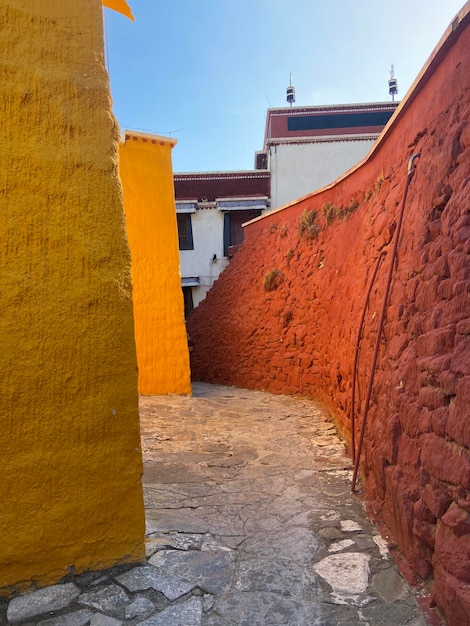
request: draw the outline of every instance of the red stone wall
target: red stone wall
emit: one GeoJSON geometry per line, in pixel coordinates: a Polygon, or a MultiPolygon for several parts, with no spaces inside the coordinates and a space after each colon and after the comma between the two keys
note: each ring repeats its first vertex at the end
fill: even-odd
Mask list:
{"type": "Polygon", "coordinates": [[[421,151],[409,189],[365,440],[360,476],[372,513],[382,518],[414,571],[433,585],[436,600],[452,625],[470,623],[470,117],[470,30],[468,13],[437,53],[376,150],[364,164],[335,185],[246,226],[244,245],[204,300],[188,319],[188,330],[194,341],[193,374],[195,379],[281,393],[301,394],[318,398],[332,411],[342,432],[349,438],[354,349],[366,293],[377,257],[382,250],[389,251],[379,270],[366,314],[358,371],[357,412],[362,415],[396,224],[404,190],[409,155],[421,151]],[[318,236],[310,238],[298,230],[307,210],[317,211],[318,236]]]}

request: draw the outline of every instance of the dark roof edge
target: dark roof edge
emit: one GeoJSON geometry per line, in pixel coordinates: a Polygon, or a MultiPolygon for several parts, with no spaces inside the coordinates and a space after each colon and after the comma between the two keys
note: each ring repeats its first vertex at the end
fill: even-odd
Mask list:
{"type": "Polygon", "coordinates": [[[182,172],[174,173],[174,179],[201,180],[214,178],[218,179],[255,178],[269,178],[270,174],[269,170],[241,170],[239,171],[230,171],[208,172],[182,172]]]}

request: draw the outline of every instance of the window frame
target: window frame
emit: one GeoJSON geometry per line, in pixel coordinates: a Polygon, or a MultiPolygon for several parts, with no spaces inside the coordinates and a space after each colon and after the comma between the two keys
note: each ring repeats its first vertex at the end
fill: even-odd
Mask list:
{"type": "Polygon", "coordinates": [[[177,212],[177,218],[178,240],[179,250],[194,250],[194,244],[192,226],[191,213],[187,212],[177,212]]]}

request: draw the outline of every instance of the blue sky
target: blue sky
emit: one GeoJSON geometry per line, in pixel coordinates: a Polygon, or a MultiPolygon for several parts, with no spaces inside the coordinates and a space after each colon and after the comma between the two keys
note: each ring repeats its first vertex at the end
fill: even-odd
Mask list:
{"type": "Polygon", "coordinates": [[[463,5],[465,0],[129,0],[136,22],[105,8],[106,53],[115,113],[121,127],[175,137],[179,142],[173,150],[173,171],[216,171],[253,169],[254,151],[262,149],[267,108],[287,106],[286,91],[291,73],[298,106],[389,101],[388,86],[390,66],[394,66],[399,89],[398,100],[404,96],[453,18],[463,5]]]}

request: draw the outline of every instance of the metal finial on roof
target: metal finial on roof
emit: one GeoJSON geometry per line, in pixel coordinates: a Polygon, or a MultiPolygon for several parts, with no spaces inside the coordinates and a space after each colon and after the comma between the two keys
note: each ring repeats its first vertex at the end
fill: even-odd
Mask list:
{"type": "Polygon", "coordinates": [[[394,102],[395,95],[398,93],[398,83],[396,77],[395,79],[394,70],[394,66],[392,63],[390,73],[390,78],[388,82],[389,88],[389,93],[392,97],[392,102],[394,102]]]}
{"type": "Polygon", "coordinates": [[[290,73],[290,82],[288,87],[287,88],[287,101],[290,105],[292,108],[292,105],[295,101],[295,89],[292,85],[292,73],[290,73]]]}

